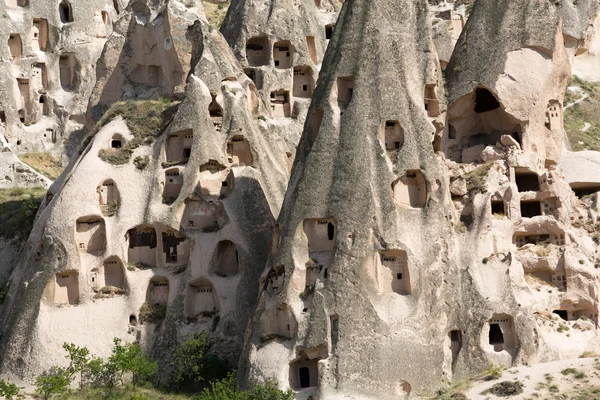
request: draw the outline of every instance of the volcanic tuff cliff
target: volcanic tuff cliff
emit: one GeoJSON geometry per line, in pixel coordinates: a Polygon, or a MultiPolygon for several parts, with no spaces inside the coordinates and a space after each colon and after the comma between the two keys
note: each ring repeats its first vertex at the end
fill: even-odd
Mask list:
{"type": "MultiPolygon", "coordinates": [[[[441,381],[468,378],[492,362],[508,366],[578,357],[584,351],[598,351],[598,193],[600,188],[598,152],[569,152],[561,115],[572,66],[593,64],[598,1],[509,0],[468,2],[396,0],[346,0],[342,6],[335,0],[233,0],[220,32],[207,21],[198,1],[142,1],[88,4],[84,15],[101,17],[92,50],[79,57],[79,8],[66,2],[44,10],[17,2],[3,10],[12,22],[47,15],[49,48],[9,62],[27,71],[45,58],[62,73],[28,94],[54,96],[55,112],[39,118],[34,108],[24,116],[38,122],[28,127],[18,123],[19,102],[6,106],[6,140],[15,153],[14,137],[29,146],[28,131],[59,123],[64,132],[82,129],[55,149],[82,147],[82,153],[51,187],[42,204],[25,250],[20,254],[0,306],[0,375],[26,382],[53,365],[65,363],[59,349],[64,341],[84,345],[103,357],[109,353],[112,337],[140,341],[166,372],[171,351],[194,332],[208,331],[217,355],[232,365],[239,363],[239,379],[247,384],[274,377],[282,388],[293,388],[297,399],[366,399],[415,398],[436,391],[441,381]],[[65,78],[76,87],[58,88],[65,78]]],[[[14,86],[15,74],[7,74],[0,91],[14,86]]]]}

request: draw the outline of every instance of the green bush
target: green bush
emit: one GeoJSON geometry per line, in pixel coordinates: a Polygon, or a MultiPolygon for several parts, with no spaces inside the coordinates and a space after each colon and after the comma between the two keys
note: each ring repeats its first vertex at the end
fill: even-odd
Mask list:
{"type": "Polygon", "coordinates": [[[255,385],[248,391],[241,391],[237,385],[234,373],[230,373],[227,377],[212,384],[210,389],[205,389],[200,396],[193,397],[194,400],[294,400],[294,393],[290,390],[284,392],[279,389],[275,380],[267,380],[263,385],[255,385]]]}
{"type": "Polygon", "coordinates": [[[54,367],[49,371],[37,376],[35,381],[36,393],[42,395],[45,400],[49,399],[52,395],[66,392],[70,384],[71,384],[72,376],[67,370],[59,367],[54,367]]]}
{"type": "Polygon", "coordinates": [[[484,370],[483,375],[483,380],[488,381],[494,380],[500,378],[504,369],[504,367],[500,365],[497,365],[493,363],[490,363],[488,367],[484,370]]]}
{"type": "Polygon", "coordinates": [[[28,189],[21,188],[5,189],[0,189],[0,214],[2,217],[2,224],[0,224],[0,238],[20,240],[25,240],[31,231],[38,208],[46,192],[46,188],[41,187],[28,189]]]}
{"type": "Polygon", "coordinates": [[[0,398],[3,397],[7,400],[12,400],[20,397],[19,393],[21,389],[20,387],[5,380],[1,379],[0,380],[0,398]]]}
{"type": "MultiPolygon", "coordinates": [[[[170,101],[140,100],[128,100],[114,103],[104,114],[95,127],[95,134],[104,126],[119,116],[123,118],[134,138],[125,143],[121,148],[113,149],[101,149],[97,155],[104,161],[114,165],[120,165],[128,163],[134,150],[143,145],[151,145],[171,121],[177,110],[179,103],[171,103],[170,101]]],[[[144,169],[147,163],[141,168],[136,164],[139,169],[144,169]]]]}
{"type": "Polygon", "coordinates": [[[140,308],[139,313],[139,319],[141,323],[154,323],[162,321],[165,317],[166,313],[166,307],[161,305],[154,305],[145,301],[140,308]]]}
{"type": "Polygon", "coordinates": [[[495,384],[490,388],[481,393],[484,394],[493,394],[500,397],[509,397],[517,395],[523,393],[524,384],[519,381],[504,381],[495,384]]]}
{"type": "Polygon", "coordinates": [[[170,364],[173,369],[170,379],[170,386],[173,388],[180,388],[183,386],[193,385],[203,382],[206,374],[206,358],[208,347],[207,333],[204,331],[199,334],[195,334],[189,339],[177,348],[172,354],[172,358],[170,364]]]}
{"type": "Polygon", "coordinates": [[[112,353],[108,362],[114,364],[121,382],[123,385],[123,377],[125,373],[131,373],[133,387],[135,392],[136,385],[150,380],[156,372],[158,367],[157,363],[150,361],[144,352],[140,343],[131,343],[121,344],[121,339],[115,337],[113,340],[114,345],[112,353]]]}
{"type": "Polygon", "coordinates": [[[149,157],[147,156],[137,156],[134,160],[134,164],[136,168],[140,170],[144,170],[147,166],[149,163],[149,157]]]}

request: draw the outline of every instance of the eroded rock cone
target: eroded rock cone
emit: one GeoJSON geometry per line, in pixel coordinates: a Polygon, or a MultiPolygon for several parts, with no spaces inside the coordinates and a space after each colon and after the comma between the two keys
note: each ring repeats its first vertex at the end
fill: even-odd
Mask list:
{"type": "Polygon", "coordinates": [[[436,321],[445,319],[447,310],[440,306],[439,282],[454,266],[448,264],[446,239],[451,233],[450,204],[443,164],[434,154],[431,142],[436,129],[433,123],[444,110],[440,69],[430,35],[427,6],[413,2],[375,1],[345,1],[328,49],[301,142],[280,220],[283,231],[279,250],[264,275],[265,284],[247,347],[249,362],[241,368],[249,380],[276,376],[280,383],[301,392],[301,397],[355,396],[374,399],[393,398],[410,392],[410,387],[432,386],[441,376],[444,357],[443,338],[448,333],[436,321]]]}
{"type": "MultiPolygon", "coordinates": [[[[221,35],[200,18],[187,32],[194,44],[192,73],[188,77],[182,103],[150,100],[115,103],[106,113],[94,138],[68,176],[46,201],[28,242],[28,249],[14,272],[2,316],[1,373],[28,380],[63,360],[62,342],[84,343],[93,353],[106,357],[113,336],[128,341],[139,340],[161,364],[163,376],[167,377],[169,357],[175,346],[191,332],[209,331],[211,339],[219,343],[214,349],[221,359],[235,366],[243,343],[243,336],[255,304],[259,278],[272,248],[272,234],[288,178],[285,140],[276,135],[264,135],[256,125],[257,94],[221,35]],[[100,335],[94,341],[88,340],[92,331],[100,335]]],[[[182,71],[177,68],[163,72],[171,76],[182,71]]],[[[117,68],[110,69],[120,77],[117,68]]]]}

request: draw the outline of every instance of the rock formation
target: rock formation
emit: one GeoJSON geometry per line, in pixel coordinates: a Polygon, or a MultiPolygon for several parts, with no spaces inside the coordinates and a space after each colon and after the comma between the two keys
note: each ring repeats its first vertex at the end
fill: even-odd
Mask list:
{"type": "Polygon", "coordinates": [[[170,352],[191,334],[207,330],[217,356],[238,369],[241,384],[275,378],[281,388],[292,388],[297,399],[407,399],[432,394],[444,383],[474,376],[491,363],[507,366],[532,365],[600,351],[598,331],[600,162],[598,152],[569,152],[563,122],[564,94],[574,69],[595,66],[597,0],[560,1],[530,0],[469,1],[339,0],[233,0],[220,32],[208,24],[198,1],[95,1],[85,7],[61,0],[57,9],[8,0],[3,12],[9,22],[0,29],[8,38],[8,46],[0,56],[1,128],[10,152],[0,153],[1,187],[48,185],[35,171],[22,167],[15,155],[24,150],[83,151],[48,190],[23,253],[0,247],[0,289],[9,287],[0,305],[0,374],[25,383],[53,365],[64,363],[60,348],[64,341],[86,346],[96,354],[106,357],[113,337],[141,342],[167,375],[170,352]],[[9,264],[16,264],[9,286],[3,286],[9,264]],[[56,131],[43,141],[40,134],[49,126],[56,131]]]}
{"type": "MultiPolygon", "coordinates": [[[[255,302],[259,278],[272,247],[272,234],[288,177],[285,141],[275,133],[266,136],[258,127],[255,114],[257,94],[221,35],[210,27],[202,15],[195,15],[187,34],[194,44],[193,63],[181,104],[152,101],[116,104],[106,112],[94,137],[79,160],[71,167],[68,178],[56,183],[45,203],[12,280],[2,317],[2,374],[28,379],[61,361],[60,346],[65,341],[85,345],[100,355],[107,355],[112,337],[141,341],[157,359],[165,360],[179,340],[191,332],[210,331],[221,358],[235,364],[243,342],[243,336],[255,302]],[[136,118],[161,120],[166,128],[148,132],[139,129],[136,118]],[[98,335],[90,342],[91,332],[98,335]]],[[[122,20],[136,25],[135,33],[173,18],[181,4],[171,1],[167,7],[146,20],[140,20],[133,5],[122,11],[122,20]]],[[[99,82],[127,82],[119,70],[121,61],[107,55],[116,53],[112,44],[118,37],[111,37],[101,59],[116,61],[99,82]]],[[[181,74],[181,68],[175,61],[161,72],[166,78],[181,74]]],[[[173,32],[161,31],[167,39],[173,32]]]]}

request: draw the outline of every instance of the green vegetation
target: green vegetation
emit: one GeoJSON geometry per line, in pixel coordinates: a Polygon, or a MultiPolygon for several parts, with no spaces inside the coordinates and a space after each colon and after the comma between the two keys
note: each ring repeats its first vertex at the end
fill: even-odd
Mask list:
{"type": "Polygon", "coordinates": [[[66,392],[71,382],[71,376],[65,369],[58,367],[54,367],[49,371],[37,377],[35,381],[36,393],[42,395],[45,400],[49,399],[52,395],[66,392]]]}
{"type": "Polygon", "coordinates": [[[42,152],[34,152],[30,153],[20,154],[19,159],[39,173],[48,178],[55,181],[62,172],[63,168],[61,162],[48,153],[42,152]]]}
{"type": "Polygon", "coordinates": [[[0,238],[6,239],[25,240],[31,231],[37,210],[46,192],[44,187],[27,189],[23,188],[4,189],[0,189],[0,215],[2,215],[2,224],[0,224],[0,238]]]}
{"type": "Polygon", "coordinates": [[[474,191],[482,193],[486,193],[487,179],[488,175],[491,168],[493,164],[485,164],[478,167],[474,170],[468,173],[463,177],[465,180],[467,185],[467,189],[469,192],[474,191]]]}
{"type": "Polygon", "coordinates": [[[578,357],[581,358],[594,358],[598,357],[598,354],[592,351],[585,351],[578,357]]]}
{"type": "Polygon", "coordinates": [[[493,386],[481,393],[484,395],[487,394],[493,394],[500,397],[508,397],[517,395],[523,393],[524,384],[517,380],[515,381],[505,381],[494,384],[493,386]]]}
{"type": "Polygon", "coordinates": [[[149,157],[147,156],[137,156],[134,160],[134,164],[136,168],[140,170],[144,170],[147,166],[149,163],[149,157]]]}
{"type": "MultiPolygon", "coordinates": [[[[135,149],[143,145],[151,145],[163,131],[167,124],[170,123],[178,107],[179,103],[172,103],[168,101],[142,100],[130,100],[115,103],[106,111],[96,126],[94,134],[98,132],[101,128],[119,116],[123,118],[134,138],[127,142],[120,148],[101,149],[97,155],[104,161],[114,165],[120,165],[128,163],[135,149]]],[[[143,167],[137,166],[144,164],[140,159],[136,165],[139,169],[144,169],[148,162],[143,167]]]]}
{"type": "Polygon", "coordinates": [[[4,397],[7,400],[12,400],[18,398],[22,397],[19,395],[21,388],[16,385],[2,379],[0,379],[0,397],[4,397]]]}
{"type": "Polygon", "coordinates": [[[498,379],[502,376],[502,372],[505,370],[504,366],[491,363],[490,363],[488,367],[483,371],[483,375],[482,379],[486,381],[490,381],[493,380],[498,379]]]}
{"type": "Polygon", "coordinates": [[[585,95],[587,98],[564,110],[564,127],[573,151],[589,150],[600,151],[600,87],[592,83],[584,81],[576,76],[574,76],[569,86],[581,88],[583,94],[574,93],[569,90],[566,93],[564,102],[565,106],[579,100],[585,95]],[[587,122],[590,126],[584,131],[582,130],[587,122]]]}
{"type": "MultiPolygon", "coordinates": [[[[243,392],[237,385],[235,373],[221,368],[223,364],[220,360],[208,355],[210,348],[206,332],[193,336],[174,351],[171,356],[170,373],[166,380],[162,379],[165,372],[158,374],[158,363],[151,361],[139,342],[125,343],[114,337],[112,351],[107,360],[95,356],[86,348],[67,343],[62,344],[70,365],[65,368],[55,366],[35,379],[36,393],[45,399],[84,400],[181,400],[185,399],[202,400],[294,400],[294,393],[290,390],[284,392],[278,389],[276,380],[268,380],[263,384],[254,386],[243,392]],[[79,381],[79,387],[76,391],[69,388],[74,379],[79,381]],[[172,392],[165,392],[163,388],[153,386],[162,382],[172,392]],[[181,393],[182,389],[186,391],[185,395],[181,393]]],[[[20,387],[0,379],[0,395],[9,400],[19,398],[20,387]]]]}
{"type": "Polygon", "coordinates": [[[582,379],[586,377],[585,373],[574,368],[568,368],[561,371],[561,374],[566,376],[567,375],[572,375],[577,379],[582,379]]]}
{"type": "Polygon", "coordinates": [[[141,323],[154,323],[161,322],[165,318],[166,312],[166,307],[161,305],[154,305],[150,303],[144,302],[140,308],[139,313],[139,318],[141,323]]]}
{"type": "Polygon", "coordinates": [[[225,2],[217,4],[208,0],[202,0],[202,5],[204,9],[207,18],[210,24],[214,26],[218,29],[220,28],[230,5],[230,0],[228,0],[225,2]]]}

